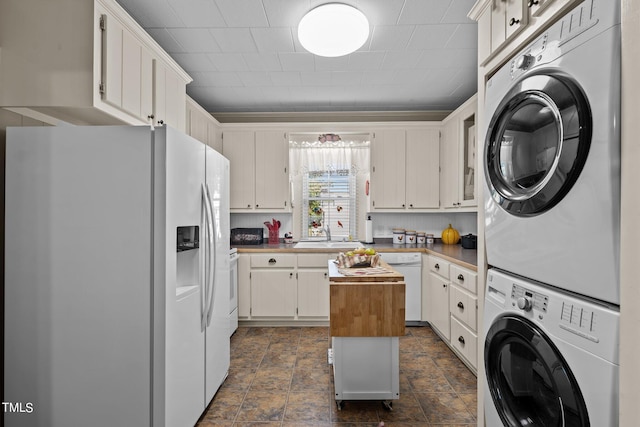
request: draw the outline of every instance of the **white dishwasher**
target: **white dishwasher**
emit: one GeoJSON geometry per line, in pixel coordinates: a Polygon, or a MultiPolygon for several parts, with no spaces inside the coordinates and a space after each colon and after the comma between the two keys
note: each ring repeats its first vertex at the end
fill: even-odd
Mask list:
{"type": "Polygon", "coordinates": [[[421,271],[422,257],[421,253],[407,252],[386,252],[380,254],[381,258],[405,277],[406,291],[405,311],[406,315],[405,322],[417,322],[421,321],[421,271]]]}

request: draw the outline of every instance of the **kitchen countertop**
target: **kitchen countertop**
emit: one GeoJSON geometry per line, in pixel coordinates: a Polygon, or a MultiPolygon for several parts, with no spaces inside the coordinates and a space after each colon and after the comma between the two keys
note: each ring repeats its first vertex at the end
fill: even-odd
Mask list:
{"type": "MultiPolygon", "coordinates": [[[[452,245],[447,245],[440,243],[435,243],[432,245],[398,245],[394,244],[389,241],[372,244],[363,244],[367,247],[372,247],[378,252],[420,252],[434,255],[453,262],[474,271],[477,271],[477,250],[473,249],[464,249],[460,244],[452,245]]],[[[259,245],[235,245],[231,247],[238,248],[238,253],[263,253],[267,252],[284,253],[334,253],[346,250],[345,249],[327,248],[294,248],[295,243],[289,244],[281,243],[276,245],[265,244],[259,245]]]]}

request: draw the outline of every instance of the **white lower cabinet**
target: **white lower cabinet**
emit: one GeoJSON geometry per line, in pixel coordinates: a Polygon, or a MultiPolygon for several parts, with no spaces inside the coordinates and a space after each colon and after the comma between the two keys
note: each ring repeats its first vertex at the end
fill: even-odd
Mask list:
{"type": "Polygon", "coordinates": [[[250,312],[252,317],[271,317],[294,318],[296,313],[296,293],[297,283],[295,271],[296,261],[296,255],[280,254],[261,254],[251,256],[251,270],[250,274],[251,304],[250,312]]]}
{"type": "Polygon", "coordinates": [[[286,254],[278,253],[264,253],[262,254],[240,254],[238,262],[238,314],[240,320],[270,321],[274,320],[291,321],[329,321],[329,283],[327,262],[336,256],[326,253],[286,254]]]}
{"type": "Polygon", "coordinates": [[[297,312],[298,318],[321,318],[324,320],[329,318],[329,280],[327,263],[330,258],[329,254],[323,253],[316,254],[297,254],[297,301],[298,299],[297,312]]]}
{"type": "Polygon", "coordinates": [[[428,272],[425,276],[428,280],[427,289],[429,293],[426,300],[428,317],[426,319],[440,336],[470,368],[477,371],[477,330],[478,326],[477,305],[477,273],[461,266],[438,257],[429,255],[427,260],[428,272]]]}

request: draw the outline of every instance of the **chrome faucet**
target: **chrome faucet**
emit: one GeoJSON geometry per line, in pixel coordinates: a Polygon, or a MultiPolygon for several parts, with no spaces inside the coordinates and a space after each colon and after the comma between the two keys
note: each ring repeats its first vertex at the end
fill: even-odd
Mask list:
{"type": "Polygon", "coordinates": [[[323,210],[322,214],[322,218],[323,226],[324,224],[323,230],[325,234],[326,238],[327,241],[331,241],[331,235],[330,228],[328,224],[325,220],[325,214],[323,210]]]}

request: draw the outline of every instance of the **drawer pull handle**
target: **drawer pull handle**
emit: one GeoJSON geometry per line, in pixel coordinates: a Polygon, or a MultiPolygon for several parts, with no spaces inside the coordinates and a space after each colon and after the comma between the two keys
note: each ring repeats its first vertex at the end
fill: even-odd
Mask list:
{"type": "Polygon", "coordinates": [[[465,344],[465,340],[463,336],[459,336],[458,341],[463,345],[465,344]]]}
{"type": "Polygon", "coordinates": [[[464,282],[464,276],[461,274],[459,274],[457,278],[459,281],[464,282]]]}
{"type": "Polygon", "coordinates": [[[521,23],[519,19],[511,18],[511,20],[509,22],[509,26],[513,26],[513,25],[521,23]]]}
{"type": "Polygon", "coordinates": [[[436,270],[439,270],[440,268],[439,264],[437,262],[434,267],[436,270]]]}
{"type": "Polygon", "coordinates": [[[535,5],[538,5],[539,4],[539,0],[529,0],[528,3],[528,7],[530,8],[535,5]]]}
{"type": "Polygon", "coordinates": [[[464,310],[464,305],[460,300],[457,305],[457,307],[461,309],[462,310],[464,310]]]}
{"type": "Polygon", "coordinates": [[[269,265],[273,265],[276,264],[276,259],[274,258],[270,258],[268,261],[269,265]]]}

